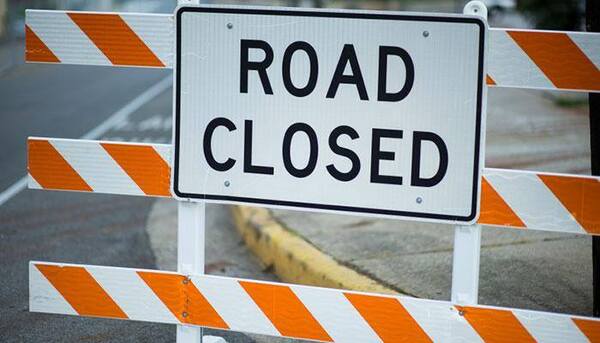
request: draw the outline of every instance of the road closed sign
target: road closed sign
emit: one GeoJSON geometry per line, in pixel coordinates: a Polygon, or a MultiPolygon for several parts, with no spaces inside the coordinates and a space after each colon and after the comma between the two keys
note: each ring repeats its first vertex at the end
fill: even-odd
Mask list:
{"type": "Polygon", "coordinates": [[[478,215],[479,189],[482,165],[482,135],[484,123],[484,60],[486,25],[481,19],[462,15],[425,15],[378,12],[326,11],[236,7],[180,7],[176,14],[177,42],[175,97],[175,150],[172,192],[179,198],[254,204],[269,206],[424,219],[447,222],[474,222],[478,215]]]}

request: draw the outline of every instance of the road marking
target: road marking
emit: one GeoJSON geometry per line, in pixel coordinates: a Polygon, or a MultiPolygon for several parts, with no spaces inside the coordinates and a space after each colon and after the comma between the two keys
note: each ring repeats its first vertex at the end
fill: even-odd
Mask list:
{"type": "MultiPolygon", "coordinates": [[[[170,75],[149,88],[110,116],[109,118],[79,138],[82,139],[96,139],[107,132],[119,123],[127,119],[129,115],[133,113],[155,97],[167,89],[172,85],[172,76],[170,75]]],[[[5,190],[0,193],[0,207],[27,186],[27,175],[25,175],[5,190]]]]}
{"type": "Polygon", "coordinates": [[[120,122],[127,119],[128,116],[137,110],[142,106],[167,89],[172,85],[172,76],[169,75],[147,90],[134,99],[112,115],[107,120],[84,135],[80,139],[95,139],[107,132],[115,125],[120,122]]]}
{"type": "Polygon", "coordinates": [[[16,194],[26,187],[27,183],[27,176],[24,176],[0,194],[0,206],[1,206],[16,194]]]}

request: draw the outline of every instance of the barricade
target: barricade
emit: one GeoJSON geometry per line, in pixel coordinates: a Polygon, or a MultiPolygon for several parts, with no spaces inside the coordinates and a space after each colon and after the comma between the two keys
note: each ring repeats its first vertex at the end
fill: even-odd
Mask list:
{"type": "MultiPolygon", "coordinates": [[[[201,340],[201,327],[206,327],[320,341],[359,342],[382,341],[539,341],[543,342],[584,341],[600,342],[600,319],[477,305],[481,225],[595,235],[600,235],[600,178],[595,177],[484,168],[481,183],[480,215],[477,224],[456,226],[453,267],[452,298],[450,302],[398,297],[204,275],[204,202],[179,202],[178,235],[178,273],[171,272],[37,262],[30,262],[30,311],[178,324],[177,341],[201,340]]],[[[26,15],[26,61],[31,62],[163,68],[173,68],[175,28],[173,15],[160,15],[27,10],[26,15]]],[[[127,143],[30,137],[28,141],[29,188],[159,197],[171,197],[172,145],[127,143]]],[[[488,87],[509,87],[592,92],[600,91],[600,34],[525,30],[489,29],[488,67],[486,80],[488,87]]],[[[465,8],[465,14],[485,14],[485,7],[472,1],[465,8]]]]}

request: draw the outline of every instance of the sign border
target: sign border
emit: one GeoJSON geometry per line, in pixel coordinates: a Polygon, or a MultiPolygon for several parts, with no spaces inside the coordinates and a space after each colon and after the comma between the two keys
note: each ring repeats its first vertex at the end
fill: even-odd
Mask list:
{"type": "Polygon", "coordinates": [[[377,12],[373,13],[358,11],[307,10],[272,8],[192,6],[181,6],[176,9],[176,25],[175,44],[176,58],[175,65],[174,106],[175,120],[173,140],[174,144],[174,153],[172,187],[175,196],[182,199],[195,199],[257,204],[320,210],[345,212],[359,214],[379,215],[470,223],[474,222],[478,216],[481,170],[480,165],[482,112],[484,107],[483,100],[483,91],[485,48],[485,41],[487,26],[481,17],[421,15],[377,12]],[[463,216],[371,208],[340,205],[335,205],[243,197],[223,195],[185,193],[180,191],[178,174],[179,170],[180,110],[180,76],[181,70],[180,66],[181,58],[180,50],[181,40],[181,16],[186,12],[216,13],[293,16],[388,20],[463,23],[479,25],[479,39],[478,78],[476,112],[474,165],[471,214],[463,216]]]}

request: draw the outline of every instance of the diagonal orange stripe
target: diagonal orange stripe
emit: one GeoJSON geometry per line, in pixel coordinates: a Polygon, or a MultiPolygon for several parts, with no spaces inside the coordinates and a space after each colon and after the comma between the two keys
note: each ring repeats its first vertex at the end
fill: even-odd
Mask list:
{"type": "Polygon", "coordinates": [[[92,191],[92,189],[47,140],[31,139],[28,142],[28,170],[31,176],[45,189],[85,191],[92,191]]]}
{"type": "Polygon", "coordinates": [[[576,318],[571,319],[576,325],[592,343],[600,343],[600,321],[595,320],[588,320],[576,318]]]}
{"type": "Polygon", "coordinates": [[[594,179],[567,177],[555,175],[539,175],[539,177],[577,221],[588,233],[596,234],[600,234],[600,182],[594,179]]]}
{"type": "Polygon", "coordinates": [[[267,284],[244,281],[239,281],[239,283],[268,318],[283,336],[298,338],[318,340],[332,342],[331,338],[303,304],[288,286],[267,284]]]}
{"type": "Polygon", "coordinates": [[[502,198],[485,178],[482,178],[481,208],[478,223],[482,224],[506,226],[522,228],[525,228],[525,225],[519,217],[502,198]]]}
{"type": "Polygon", "coordinates": [[[519,321],[510,310],[489,309],[473,307],[454,306],[460,311],[464,312],[464,317],[479,335],[485,343],[516,342],[535,342],[535,340],[526,329],[519,321]]]}
{"type": "Polygon", "coordinates": [[[494,79],[488,74],[486,76],[486,84],[489,85],[496,85],[496,83],[494,79]]]}
{"type": "Polygon", "coordinates": [[[510,36],[542,71],[556,87],[566,89],[600,90],[600,72],[596,66],[592,62],[571,39],[566,33],[554,32],[506,31],[510,36]]]}
{"type": "Polygon", "coordinates": [[[60,63],[60,60],[56,56],[36,34],[32,31],[28,25],[25,25],[25,60],[31,62],[39,62],[60,63]]]}
{"type": "Polygon", "coordinates": [[[432,342],[432,341],[411,315],[407,311],[397,299],[385,297],[347,293],[343,293],[346,297],[382,340],[384,342],[432,342]]]}
{"type": "Polygon", "coordinates": [[[79,315],[127,319],[128,317],[90,274],[83,267],[65,266],[35,264],[36,267],[75,310],[79,315]]]}
{"type": "Polygon", "coordinates": [[[148,272],[136,272],[141,278],[176,317],[183,323],[222,329],[229,329],[228,326],[208,301],[188,279],[182,275],[148,272]]]}
{"type": "Polygon", "coordinates": [[[125,144],[101,143],[102,146],[120,166],[134,181],[146,195],[161,196],[170,196],[170,167],[156,151],[150,146],[144,146],[125,144]]]}
{"type": "Polygon", "coordinates": [[[104,54],[114,65],[146,66],[163,67],[165,66],[142,40],[136,34],[118,14],[97,14],[75,13],[72,12],[67,14],[75,23],[104,54]]]}

